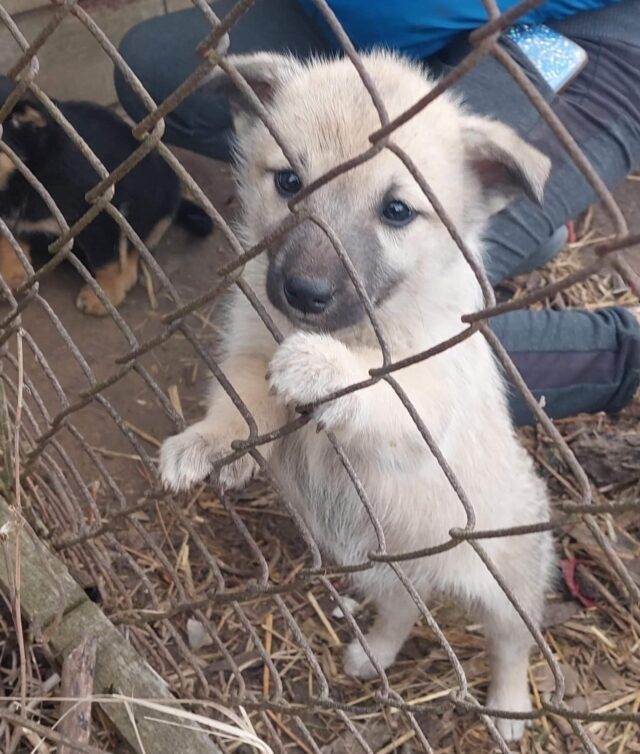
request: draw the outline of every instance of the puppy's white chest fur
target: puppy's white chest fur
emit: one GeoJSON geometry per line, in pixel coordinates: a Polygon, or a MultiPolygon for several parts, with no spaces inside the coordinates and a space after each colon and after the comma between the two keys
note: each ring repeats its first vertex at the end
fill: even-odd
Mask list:
{"type": "MultiPolygon", "coordinates": [[[[476,529],[490,529],[543,520],[547,514],[545,491],[533,472],[529,458],[516,442],[507,419],[500,379],[483,340],[466,344],[457,358],[444,357],[398,376],[397,384],[415,409],[412,419],[394,391],[385,381],[329,404],[320,421],[331,428],[334,443],[318,432],[314,423],[276,443],[269,461],[288,499],[295,505],[319,546],[335,562],[342,565],[364,564],[371,552],[403,553],[438,546],[449,540],[451,531],[468,525],[467,506],[471,507],[476,529]],[[450,472],[458,482],[462,500],[428,445],[424,434],[434,442],[450,472]],[[479,369],[486,372],[484,381],[473,384],[479,369]],[[459,383],[467,384],[466,392],[452,392],[459,383]],[[423,388],[434,382],[438,383],[430,393],[423,388]]],[[[453,591],[464,597],[477,560],[470,548],[465,546],[421,560],[408,561],[406,567],[423,589],[453,591]]],[[[354,579],[370,591],[373,582],[381,592],[394,588],[395,578],[385,565],[354,579]]],[[[300,402],[312,402],[314,390],[332,392],[316,378],[299,391],[300,402]]],[[[299,344],[299,360],[317,336],[300,333],[289,340],[299,344]]],[[[270,379],[277,392],[286,392],[287,388],[279,384],[278,357],[273,360],[270,379]]],[[[492,540],[485,547],[500,559],[504,550],[503,542],[492,540]]],[[[340,389],[339,377],[331,388],[340,389]]],[[[292,367],[284,366],[287,379],[292,367]]]]}

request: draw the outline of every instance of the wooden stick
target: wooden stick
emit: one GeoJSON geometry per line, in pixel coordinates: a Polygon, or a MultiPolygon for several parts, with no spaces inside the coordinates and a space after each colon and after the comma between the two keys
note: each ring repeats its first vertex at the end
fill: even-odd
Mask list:
{"type": "MultiPolygon", "coordinates": [[[[66,701],[61,704],[61,717],[60,732],[66,738],[78,744],[89,743],[91,730],[91,697],[93,693],[96,658],[97,639],[93,637],[86,639],[77,647],[69,653],[64,661],[62,671],[62,697],[77,699],[77,703],[66,701]]],[[[61,744],[59,754],[80,754],[79,750],[66,744],[61,744]]]]}
{"type": "MultiPolygon", "coordinates": [[[[115,693],[138,699],[171,700],[172,696],[167,685],[109,620],[96,604],[90,601],[82,589],[71,577],[65,566],[39,540],[26,522],[18,529],[13,525],[12,509],[0,495],[0,529],[6,541],[5,549],[12,554],[15,546],[14,537],[21,537],[23,567],[22,602],[24,618],[46,632],[51,627],[49,646],[53,654],[64,664],[68,654],[80,645],[87,636],[97,637],[94,693],[98,695],[115,693]],[[52,578],[57,578],[57,589],[52,588],[52,578]]],[[[142,741],[146,754],[220,754],[220,750],[204,729],[200,731],[160,724],[144,715],[139,716],[134,729],[122,702],[111,703],[107,701],[98,703],[121,736],[137,754],[144,754],[138,742],[142,741]]],[[[0,547],[0,593],[9,594],[13,576],[13,564],[3,557],[0,547]]],[[[57,732],[26,719],[20,725],[43,735],[42,731],[49,731],[44,739],[58,744],[69,742],[57,732]]],[[[16,715],[10,715],[0,707],[0,718],[15,724],[16,715]]],[[[98,751],[95,747],[77,742],[77,752],[98,751]]],[[[164,715],[168,723],[175,723],[175,714],[164,715]]]]}

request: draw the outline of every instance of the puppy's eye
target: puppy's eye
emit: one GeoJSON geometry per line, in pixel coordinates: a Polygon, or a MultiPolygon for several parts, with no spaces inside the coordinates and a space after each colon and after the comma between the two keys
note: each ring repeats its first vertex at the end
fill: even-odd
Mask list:
{"type": "Polygon", "coordinates": [[[415,217],[415,211],[402,201],[394,199],[388,202],[384,207],[382,211],[382,215],[383,221],[391,225],[399,227],[409,224],[415,217]]]}
{"type": "Polygon", "coordinates": [[[281,196],[293,196],[301,190],[302,186],[302,182],[298,175],[293,170],[284,170],[276,172],[274,177],[276,189],[281,196]]]}

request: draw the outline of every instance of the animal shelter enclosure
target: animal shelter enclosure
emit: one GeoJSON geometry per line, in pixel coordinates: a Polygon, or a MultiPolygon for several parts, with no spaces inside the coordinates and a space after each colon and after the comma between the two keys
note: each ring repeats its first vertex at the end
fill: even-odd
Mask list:
{"type": "MultiPolygon", "coordinates": [[[[7,701],[0,704],[0,750],[9,752],[302,752],[306,754],[511,751],[492,719],[515,715],[484,704],[488,678],[482,629],[446,601],[423,602],[407,577],[402,563],[469,546],[505,591],[536,642],[528,676],[535,706],[519,752],[640,752],[640,501],[640,444],[635,407],[615,419],[599,416],[551,422],[487,323],[494,315],[524,307],[638,304],[640,232],[545,100],[497,42],[500,33],[541,0],[525,0],[502,15],[493,0],[483,0],[488,22],[472,34],[473,51],[414,106],[392,120],[357,51],[324,0],[314,0],[376,108],[380,123],[365,151],[306,186],[289,202],[290,216],[270,237],[247,249],[232,230],[233,190],[226,170],[163,144],[164,119],[219,66],[261,117],[286,156],[289,152],[256,94],[227,57],[229,37],[253,0],[241,0],[221,19],[205,0],[192,0],[204,18],[199,67],[162,103],[153,100],[81,1],[51,2],[56,11],[30,41],[0,1],[0,19],[20,49],[7,75],[18,84],[0,109],[0,124],[27,91],[46,109],[96,171],[86,213],[70,226],[48,192],[14,150],[0,139],[1,169],[19,171],[40,195],[60,229],[43,263],[35,269],[9,224],[0,220],[0,241],[28,273],[16,287],[0,276],[0,583],[0,684],[7,701]],[[243,266],[300,224],[311,221],[325,234],[365,307],[380,348],[380,366],[341,396],[386,381],[451,484],[467,521],[438,546],[410,552],[391,552],[356,467],[331,431],[326,434],[371,521],[379,546],[358,566],[344,566],[323,557],[307,526],[275,482],[262,448],[312,422],[309,405],[277,431],[263,434],[216,360],[222,297],[234,287],[251,304],[276,342],[283,337],[243,275],[243,266]],[[511,299],[502,302],[411,157],[394,142],[394,132],[448,89],[484,55],[494,55],[534,103],[599,199],[599,207],[582,218],[567,252],[542,270],[535,285],[518,278],[511,299]],[[335,232],[303,204],[304,198],[387,149],[405,166],[470,265],[483,291],[484,307],[463,317],[458,336],[396,363],[348,253],[335,232]],[[473,337],[483,337],[535,416],[536,426],[519,434],[551,486],[551,519],[494,532],[477,529],[473,504],[394,375],[473,337]],[[149,115],[130,127],[140,146],[109,173],[38,83],[40,50],[56,43],[56,29],[68,20],[83,25],[146,106],[149,115]],[[241,492],[221,493],[205,483],[182,495],[168,494],[158,477],[157,456],[161,441],[201,415],[206,375],[213,374],[246,420],[247,430],[218,468],[249,453],[262,473],[241,492]],[[420,609],[421,618],[398,662],[366,683],[348,678],[341,669],[341,651],[354,636],[369,655],[364,630],[371,620],[371,607],[347,593],[348,573],[386,563],[420,609]],[[189,244],[174,227],[153,255],[113,201],[114,187],[152,151],[171,167],[191,199],[214,221],[214,236],[189,244]],[[504,583],[482,544],[495,537],[521,536],[553,530],[562,574],[540,629],[504,583]],[[117,309],[73,251],[74,239],[103,212],[115,221],[142,262],[141,286],[117,309]],[[107,318],[90,319],[69,305],[80,277],[106,309],[107,318]]],[[[638,178],[632,176],[628,188],[637,207],[638,178]]]]}

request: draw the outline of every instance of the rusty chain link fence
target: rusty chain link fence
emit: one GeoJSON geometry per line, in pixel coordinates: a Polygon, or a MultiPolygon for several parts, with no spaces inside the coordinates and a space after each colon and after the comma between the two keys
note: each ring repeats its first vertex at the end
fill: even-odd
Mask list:
{"type": "MultiPolygon", "coordinates": [[[[476,635],[441,627],[440,608],[424,604],[405,575],[401,563],[468,543],[499,582],[501,578],[482,547],[486,538],[562,528],[579,520],[603,556],[610,579],[607,594],[635,627],[640,590],[613,541],[612,524],[618,515],[640,509],[640,502],[593,499],[591,482],[562,435],[527,388],[486,321],[496,314],[540,302],[613,266],[636,297],[637,277],[617,252],[640,241],[632,235],[614,198],[552,110],[497,41],[501,32],[540,1],[526,0],[500,16],[494,0],[483,0],[489,20],[471,35],[472,52],[425,97],[392,121],[354,47],[324,0],[315,0],[372,99],[381,120],[367,150],[306,186],[290,203],[291,214],[275,234],[251,248],[244,248],[225,219],[163,141],[164,117],[194,91],[216,65],[221,67],[272,129],[268,117],[251,89],[225,57],[234,24],[253,3],[242,0],[223,19],[203,0],[192,0],[210,27],[198,48],[203,62],[164,102],[156,103],[88,12],[75,0],[60,0],[50,20],[30,44],[0,2],[0,19],[23,51],[7,74],[18,86],[0,110],[0,123],[27,89],[37,98],[96,170],[96,186],[85,196],[91,208],[71,226],[25,163],[1,140],[0,149],[39,193],[61,229],[50,249],[51,258],[36,272],[6,223],[0,221],[0,233],[29,272],[27,281],[13,292],[0,277],[6,305],[0,312],[0,333],[4,477],[0,490],[10,505],[12,527],[22,529],[26,520],[39,539],[66,565],[109,618],[184,705],[207,716],[214,715],[213,703],[246,710],[257,736],[274,751],[335,752],[442,751],[437,723],[445,718],[474,733],[450,751],[509,750],[490,718],[506,712],[484,708],[478,668],[458,658],[476,635]],[[438,547],[410,553],[389,553],[358,475],[334,437],[329,438],[377,530],[379,547],[360,568],[386,562],[419,606],[430,642],[431,686],[418,671],[401,683],[393,668],[365,687],[344,679],[336,651],[351,635],[366,639],[340,589],[347,569],[325,561],[295,509],[275,491],[260,447],[279,436],[296,431],[310,420],[307,413],[265,437],[258,434],[255,422],[221,372],[209,345],[211,308],[233,285],[249,300],[277,342],[282,337],[242,275],[243,264],[307,217],[300,203],[307,195],[385,149],[392,150],[408,169],[472,267],[484,293],[484,309],[465,315],[458,337],[395,364],[372,311],[368,310],[381,349],[381,366],[349,391],[362,389],[383,379],[392,387],[453,486],[468,521],[438,547]],[[506,303],[496,303],[493,289],[413,162],[393,141],[394,131],[449,88],[484,55],[494,55],[526,93],[595,192],[614,227],[614,235],[595,244],[593,262],[539,289],[506,303]],[[539,430],[570,477],[567,495],[555,505],[552,520],[503,531],[476,531],[473,507],[394,377],[396,371],[451,347],[480,331],[535,415],[539,430]],[[227,463],[249,452],[263,472],[246,492],[218,497],[204,486],[180,501],[165,493],[157,475],[157,439],[129,419],[126,403],[111,398],[113,387],[129,379],[132,398],[151,412],[164,412],[176,430],[185,428],[180,398],[163,380],[163,366],[178,341],[191,368],[202,363],[221,383],[247,421],[249,439],[235,442],[227,463]],[[147,107],[148,114],[132,128],[140,147],[110,174],[38,84],[39,54],[63,21],[71,17],[83,24],[147,107]],[[187,301],[112,202],[115,184],[155,149],[212,219],[230,254],[207,289],[187,301]],[[171,307],[157,318],[156,333],[146,339],[115,309],[73,251],[74,238],[103,211],[118,223],[171,307]],[[109,357],[110,370],[97,370],[39,287],[65,259],[95,291],[118,330],[123,346],[109,357]],[[128,449],[110,453],[86,438],[86,419],[116,428],[128,449]],[[39,338],[28,324],[46,322],[47,337],[39,338]],[[70,381],[57,373],[70,362],[75,370],[70,381]]],[[[559,725],[583,751],[630,751],[640,723],[639,695],[621,691],[613,703],[596,708],[570,706],[564,696],[566,664],[558,647],[508,594],[530,631],[553,681],[547,693],[536,693],[528,751],[553,751],[553,725],[559,725]],[[601,738],[605,730],[616,730],[613,748],[601,738]]],[[[51,592],[61,605],[46,627],[20,624],[20,568],[23,585],[34,564],[8,546],[6,524],[2,557],[17,568],[8,598],[19,644],[21,682],[6,691],[16,702],[0,710],[4,746],[12,724],[41,738],[43,748],[61,745],[54,712],[24,702],[43,696],[39,665],[51,626],[61,623],[66,606],[52,575],[51,592]]],[[[122,750],[122,744],[98,732],[77,751],[122,750]]],[[[361,294],[347,251],[328,227],[324,231],[361,294]]],[[[251,744],[215,739],[225,752],[251,744]]]]}

